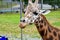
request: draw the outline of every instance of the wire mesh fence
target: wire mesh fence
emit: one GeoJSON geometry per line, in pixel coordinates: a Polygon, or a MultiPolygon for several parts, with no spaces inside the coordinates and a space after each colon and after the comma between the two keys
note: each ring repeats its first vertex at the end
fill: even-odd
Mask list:
{"type": "Polygon", "coordinates": [[[17,12],[20,6],[19,7],[19,2],[15,1],[14,2],[12,1],[6,1],[0,0],[0,13],[11,12],[17,12]],[[16,11],[16,9],[17,9],[17,10],[16,11]]]}

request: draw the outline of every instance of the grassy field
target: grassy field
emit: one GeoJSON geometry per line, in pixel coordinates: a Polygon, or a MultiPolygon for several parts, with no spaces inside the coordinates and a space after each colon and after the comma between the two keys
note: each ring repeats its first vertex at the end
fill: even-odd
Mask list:
{"type": "MultiPolygon", "coordinates": [[[[21,31],[19,30],[22,30],[18,27],[20,18],[20,14],[18,13],[14,14],[16,13],[10,14],[12,13],[6,13],[4,14],[0,14],[0,34],[1,34],[14,35],[14,36],[19,37],[19,35],[21,31]]],[[[51,11],[49,14],[45,15],[50,24],[58,28],[60,28],[60,11],[51,11]]],[[[35,24],[27,26],[24,30],[23,28],[23,33],[26,34],[28,34],[32,37],[38,37],[39,38],[40,37],[38,32],[35,26],[33,25],[35,24]]]]}

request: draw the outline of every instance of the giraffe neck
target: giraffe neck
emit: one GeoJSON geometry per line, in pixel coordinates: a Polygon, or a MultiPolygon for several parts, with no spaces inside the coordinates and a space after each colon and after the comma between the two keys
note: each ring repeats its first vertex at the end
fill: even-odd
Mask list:
{"type": "Polygon", "coordinates": [[[51,32],[50,28],[51,29],[50,25],[44,16],[43,19],[40,20],[40,18],[37,18],[37,20],[35,20],[35,24],[37,28],[39,33],[42,37],[46,37],[48,33],[47,34],[48,29],[50,33],[51,32]]]}
{"type": "Polygon", "coordinates": [[[41,36],[43,40],[60,40],[60,30],[50,25],[46,19],[45,16],[41,15],[40,15],[42,17],[38,17],[34,22],[37,28],[39,33],[41,36]],[[42,18],[42,19],[39,18],[43,17],[42,18]]]}

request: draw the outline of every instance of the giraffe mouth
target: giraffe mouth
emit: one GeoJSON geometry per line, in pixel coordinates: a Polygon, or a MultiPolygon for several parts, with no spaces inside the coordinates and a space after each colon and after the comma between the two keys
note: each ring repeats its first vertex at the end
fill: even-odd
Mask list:
{"type": "Polygon", "coordinates": [[[19,27],[23,29],[24,28],[28,25],[26,24],[28,23],[20,22],[19,27]]]}

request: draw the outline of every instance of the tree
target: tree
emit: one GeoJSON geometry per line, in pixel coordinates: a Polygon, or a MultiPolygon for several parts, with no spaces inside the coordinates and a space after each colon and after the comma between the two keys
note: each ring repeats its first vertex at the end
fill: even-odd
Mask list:
{"type": "Polygon", "coordinates": [[[21,0],[16,0],[19,1],[21,0]]]}
{"type": "MultiPolygon", "coordinates": [[[[17,0],[15,1],[19,1],[21,0],[17,0]]],[[[14,1],[16,0],[11,0],[14,1]]]]}
{"type": "Polygon", "coordinates": [[[28,4],[28,0],[24,0],[24,3],[27,4],[28,4]]]}

